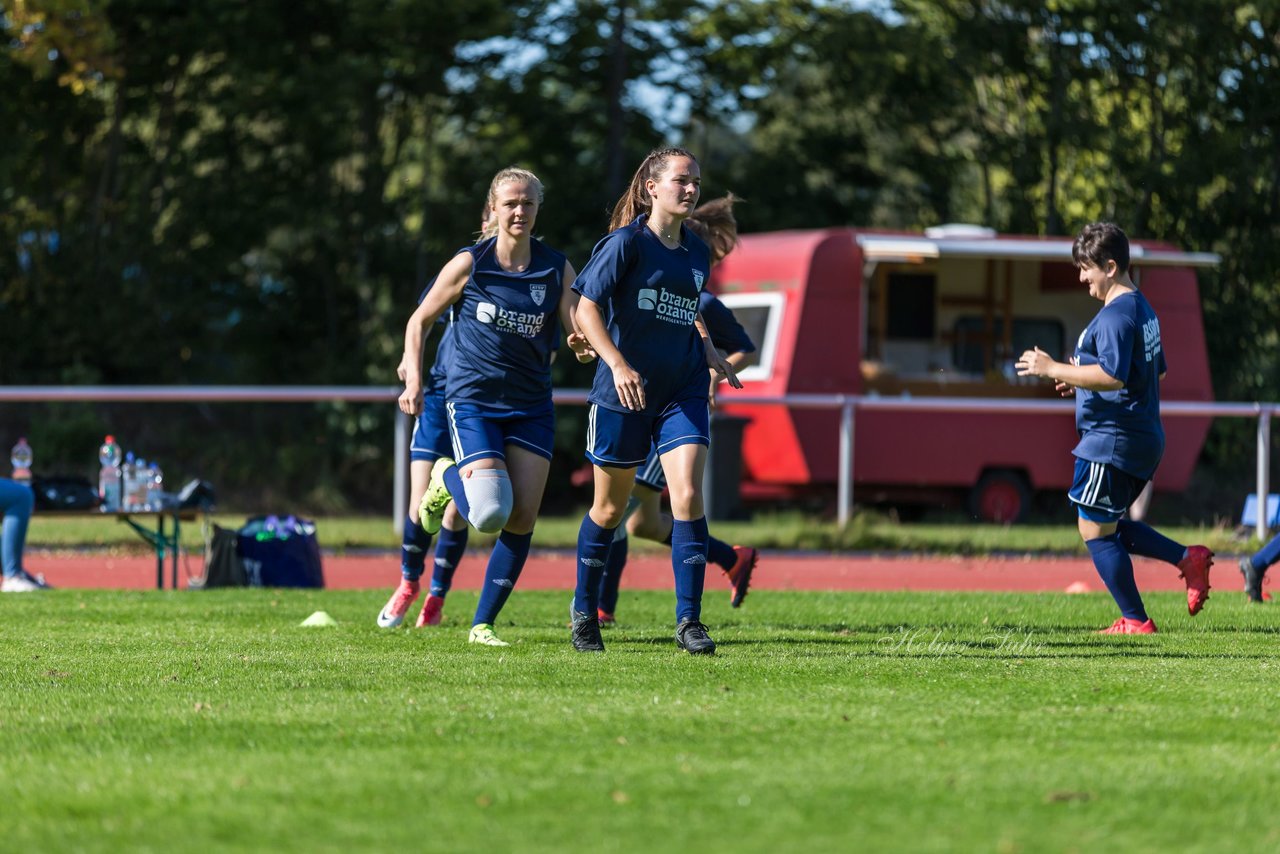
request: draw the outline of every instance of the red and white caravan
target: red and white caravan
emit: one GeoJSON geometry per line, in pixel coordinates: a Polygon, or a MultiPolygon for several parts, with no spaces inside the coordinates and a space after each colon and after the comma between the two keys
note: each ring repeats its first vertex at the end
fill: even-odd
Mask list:
{"type": "MultiPolygon", "coordinates": [[[[1072,354],[1075,341],[1100,306],[1088,294],[1071,262],[1071,239],[1006,236],[973,226],[945,226],[918,234],[873,232],[844,229],[748,234],[715,272],[712,285],[760,347],[740,373],[747,393],[762,395],[829,393],[994,398],[1058,399],[1051,384],[1017,377],[1012,366],[1020,352],[1036,344],[1060,360],[1072,354]]],[[[863,502],[926,502],[966,495],[976,516],[1012,522],[1025,516],[1034,491],[1067,489],[1072,473],[1069,456],[1076,441],[1073,418],[1064,414],[940,413],[864,410],[857,415],[854,456],[854,495],[863,502]]],[[[738,404],[724,410],[750,418],[743,439],[743,495],[800,495],[831,487],[837,480],[838,412],[738,404]]],[[[1213,400],[1195,268],[1217,264],[1217,256],[1138,239],[1132,243],[1132,275],[1158,314],[1169,369],[1161,399],[1185,401],[1213,400]]],[[[1209,428],[1209,417],[1166,417],[1167,449],[1156,478],[1157,490],[1185,489],[1209,428]]]]}

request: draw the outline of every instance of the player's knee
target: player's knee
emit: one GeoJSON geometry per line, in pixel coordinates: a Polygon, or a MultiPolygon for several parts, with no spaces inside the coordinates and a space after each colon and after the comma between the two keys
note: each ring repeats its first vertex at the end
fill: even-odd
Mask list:
{"type": "Polygon", "coordinates": [[[702,507],[702,493],[700,485],[690,482],[677,487],[669,484],[669,498],[674,514],[682,518],[697,518],[692,513],[702,507]]]}
{"type": "Polygon", "coordinates": [[[509,477],[506,471],[498,469],[491,469],[472,472],[469,476],[463,478],[463,484],[469,508],[468,521],[478,530],[484,533],[497,533],[505,526],[512,512],[513,494],[509,477]]]}

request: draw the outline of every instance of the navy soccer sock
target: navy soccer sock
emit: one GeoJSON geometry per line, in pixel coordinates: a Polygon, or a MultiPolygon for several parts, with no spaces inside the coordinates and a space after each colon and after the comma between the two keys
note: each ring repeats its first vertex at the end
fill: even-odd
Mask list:
{"type": "Polygon", "coordinates": [[[532,536],[532,532],[525,534],[514,534],[504,530],[499,535],[487,565],[485,579],[472,625],[493,624],[513,590],[528,556],[532,536]]]}
{"type": "Polygon", "coordinates": [[[1264,571],[1280,559],[1280,534],[1273,538],[1257,552],[1249,558],[1256,570],[1264,571]]]}
{"type": "Polygon", "coordinates": [[[626,535],[614,540],[611,547],[599,588],[598,609],[610,614],[615,613],[620,591],[620,580],[627,561],[629,546],[629,539],[626,535]]]}
{"type": "Polygon", "coordinates": [[[408,581],[418,581],[423,573],[426,554],[430,547],[432,536],[423,529],[418,519],[413,515],[408,515],[405,521],[402,542],[402,577],[408,581]]]}
{"type": "Polygon", "coordinates": [[[1085,541],[1097,571],[1119,607],[1124,617],[1144,622],[1148,619],[1135,581],[1131,558],[1122,544],[1118,532],[1107,536],[1085,541]]]}
{"type": "Polygon", "coordinates": [[[674,520],[672,534],[672,561],[677,601],[677,624],[685,619],[699,620],[705,576],[708,536],[707,520],[703,517],[693,521],[674,520]]]}
{"type": "Polygon", "coordinates": [[[1124,547],[1129,553],[1161,560],[1176,566],[1185,556],[1186,547],[1170,539],[1144,523],[1122,518],[1117,525],[1117,532],[1124,547]]]}
{"type": "Polygon", "coordinates": [[[733,567],[737,560],[737,556],[732,547],[728,544],[714,537],[708,536],[707,560],[717,565],[727,573],[733,567]]]}
{"type": "Polygon", "coordinates": [[[613,544],[616,528],[602,528],[593,521],[588,513],[584,517],[580,527],[577,552],[577,580],[573,604],[574,610],[580,613],[596,615],[599,604],[599,594],[601,583],[613,544]]]}
{"type": "Polygon", "coordinates": [[[470,509],[459,468],[456,464],[447,468],[443,473],[442,478],[454,503],[464,519],[470,519],[470,509]]]}
{"type": "Polygon", "coordinates": [[[431,585],[430,594],[442,598],[446,596],[451,587],[452,581],[458,565],[465,551],[469,530],[466,526],[457,532],[442,526],[438,536],[431,585]]]}

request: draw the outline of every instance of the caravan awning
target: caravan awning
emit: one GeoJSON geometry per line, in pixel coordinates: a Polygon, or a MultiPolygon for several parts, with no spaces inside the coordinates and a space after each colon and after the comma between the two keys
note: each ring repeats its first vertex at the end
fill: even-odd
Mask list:
{"type": "MultiPolygon", "coordinates": [[[[1062,262],[1071,263],[1072,240],[1064,238],[1052,239],[1019,239],[997,238],[957,239],[861,234],[856,234],[856,240],[867,261],[918,263],[928,260],[951,258],[971,258],[1009,260],[1062,262]]],[[[1140,266],[1166,266],[1215,267],[1222,259],[1216,253],[1190,252],[1162,249],[1147,249],[1137,244],[1131,244],[1131,263],[1140,266]]]]}

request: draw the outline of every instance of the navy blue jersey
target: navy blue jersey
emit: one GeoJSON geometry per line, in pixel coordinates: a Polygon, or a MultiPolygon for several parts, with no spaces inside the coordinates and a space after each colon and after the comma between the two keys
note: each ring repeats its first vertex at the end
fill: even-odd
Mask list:
{"type": "Polygon", "coordinates": [[[1099,365],[1107,374],[1125,383],[1118,391],[1095,392],[1076,388],[1076,425],[1081,438],[1073,453],[1080,459],[1111,464],[1125,473],[1150,480],[1163,454],[1165,439],[1159,413],[1159,378],[1167,369],[1162,346],[1158,319],[1145,297],[1136,291],[1118,296],[1099,311],[1079,337],[1074,360],[1078,365],[1099,365]]]}
{"type": "Polygon", "coordinates": [[[473,255],[472,273],[456,305],[445,392],[449,402],[466,401],[491,410],[507,411],[532,408],[551,400],[550,363],[559,338],[558,310],[562,292],[566,257],[535,239],[531,241],[531,259],[524,272],[503,271],[496,258],[496,236],[459,251],[473,255]]]}
{"type": "MultiPolygon", "coordinates": [[[[424,395],[444,389],[449,357],[452,350],[452,325],[456,306],[451,306],[437,320],[441,337],[437,346],[436,355],[430,370],[424,378],[422,384],[424,395]]],[[[419,306],[424,300],[436,281],[434,277],[419,295],[418,300],[419,306]]]]}
{"type": "MultiPolygon", "coordinates": [[[[643,380],[647,414],[658,415],[672,402],[707,395],[708,377],[705,350],[694,324],[698,312],[699,298],[710,274],[710,250],[700,238],[682,226],[680,247],[670,250],[645,224],[647,218],[644,214],[631,223],[610,233],[597,244],[591,257],[575,281],[574,290],[600,306],[613,343],[643,380]]],[[[619,401],[610,367],[599,359],[589,402],[611,410],[630,411],[619,401]]]]}
{"type": "Polygon", "coordinates": [[[699,310],[702,315],[707,332],[714,346],[725,353],[730,354],[738,352],[751,353],[757,349],[749,336],[728,307],[709,291],[703,290],[699,298],[699,310]]]}

